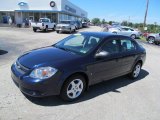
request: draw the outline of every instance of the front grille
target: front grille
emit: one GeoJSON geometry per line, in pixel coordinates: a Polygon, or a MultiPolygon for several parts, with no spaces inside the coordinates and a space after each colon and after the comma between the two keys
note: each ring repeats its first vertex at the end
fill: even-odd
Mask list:
{"type": "Polygon", "coordinates": [[[23,73],[23,74],[29,71],[29,68],[26,67],[22,65],[17,61],[16,60],[16,65],[15,63],[16,68],[19,72],[23,73]]]}

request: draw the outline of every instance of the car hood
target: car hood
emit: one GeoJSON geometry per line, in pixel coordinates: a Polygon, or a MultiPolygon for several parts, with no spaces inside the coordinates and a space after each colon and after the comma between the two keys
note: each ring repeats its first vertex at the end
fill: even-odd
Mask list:
{"type": "Polygon", "coordinates": [[[51,47],[47,47],[34,50],[27,53],[23,55],[18,58],[19,63],[24,66],[31,69],[37,67],[47,66],[51,66],[55,67],[58,63],[63,64],[64,60],[66,62],[70,60],[73,60],[81,56],[70,52],[69,52],[56,48],[52,46],[51,47]]]}

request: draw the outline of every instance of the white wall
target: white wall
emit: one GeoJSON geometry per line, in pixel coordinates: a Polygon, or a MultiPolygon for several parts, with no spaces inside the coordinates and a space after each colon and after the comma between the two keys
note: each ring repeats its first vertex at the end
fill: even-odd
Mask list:
{"type": "MultiPolygon", "coordinates": [[[[86,16],[87,18],[87,12],[83,10],[77,6],[73,4],[67,0],[54,0],[52,1],[55,1],[56,5],[55,7],[50,7],[50,3],[52,0],[1,0],[0,7],[0,11],[7,11],[22,10],[50,10],[63,11],[61,10],[68,12],[65,8],[65,5],[67,5],[72,8],[75,9],[76,9],[76,15],[81,16],[83,13],[85,18],[86,16]],[[21,2],[24,2],[28,4],[24,6],[17,5],[21,2]]],[[[71,11],[70,13],[72,13],[71,11]]]]}
{"type": "MultiPolygon", "coordinates": [[[[83,16],[87,18],[88,17],[88,13],[82,9],[81,9],[79,5],[79,7],[73,4],[67,0],[62,0],[62,10],[65,11],[66,11],[65,6],[66,5],[67,5],[72,8],[75,9],[76,9],[76,14],[80,16],[82,15],[80,14],[84,14],[86,16],[83,16]]],[[[68,11],[67,10],[67,12],[68,12],[68,11]]],[[[72,13],[72,12],[71,11],[71,13],[72,13]]]]}
{"type": "Polygon", "coordinates": [[[23,10],[29,9],[30,10],[61,10],[61,0],[53,0],[56,2],[56,6],[52,8],[51,6],[50,8],[50,4],[51,0],[2,0],[0,4],[0,11],[9,11],[20,10],[24,9],[23,10]],[[21,2],[25,2],[29,4],[28,5],[24,7],[21,7],[17,4],[21,2]]]}

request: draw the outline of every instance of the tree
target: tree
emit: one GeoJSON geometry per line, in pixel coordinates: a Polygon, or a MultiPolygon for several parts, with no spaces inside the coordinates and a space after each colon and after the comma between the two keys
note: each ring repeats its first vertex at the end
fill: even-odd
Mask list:
{"type": "Polygon", "coordinates": [[[101,22],[99,18],[93,18],[92,21],[93,24],[96,25],[101,23],[101,22]]]}
{"type": "Polygon", "coordinates": [[[109,25],[112,25],[113,22],[111,21],[109,21],[109,25]]]}
{"type": "Polygon", "coordinates": [[[127,26],[128,24],[128,22],[126,21],[124,21],[120,24],[123,26],[127,26]]]}
{"type": "Polygon", "coordinates": [[[133,23],[131,22],[129,22],[128,25],[129,27],[133,27],[133,23]]]}
{"type": "Polygon", "coordinates": [[[105,19],[103,19],[101,23],[104,24],[106,23],[105,19]]]}

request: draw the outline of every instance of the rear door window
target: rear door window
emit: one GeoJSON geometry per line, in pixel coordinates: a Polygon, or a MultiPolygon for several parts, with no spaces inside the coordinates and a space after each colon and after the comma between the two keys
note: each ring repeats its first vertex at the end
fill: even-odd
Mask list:
{"type": "Polygon", "coordinates": [[[125,52],[132,51],[136,50],[136,47],[134,43],[130,40],[122,40],[124,39],[120,40],[121,48],[121,52],[125,52]]]}

